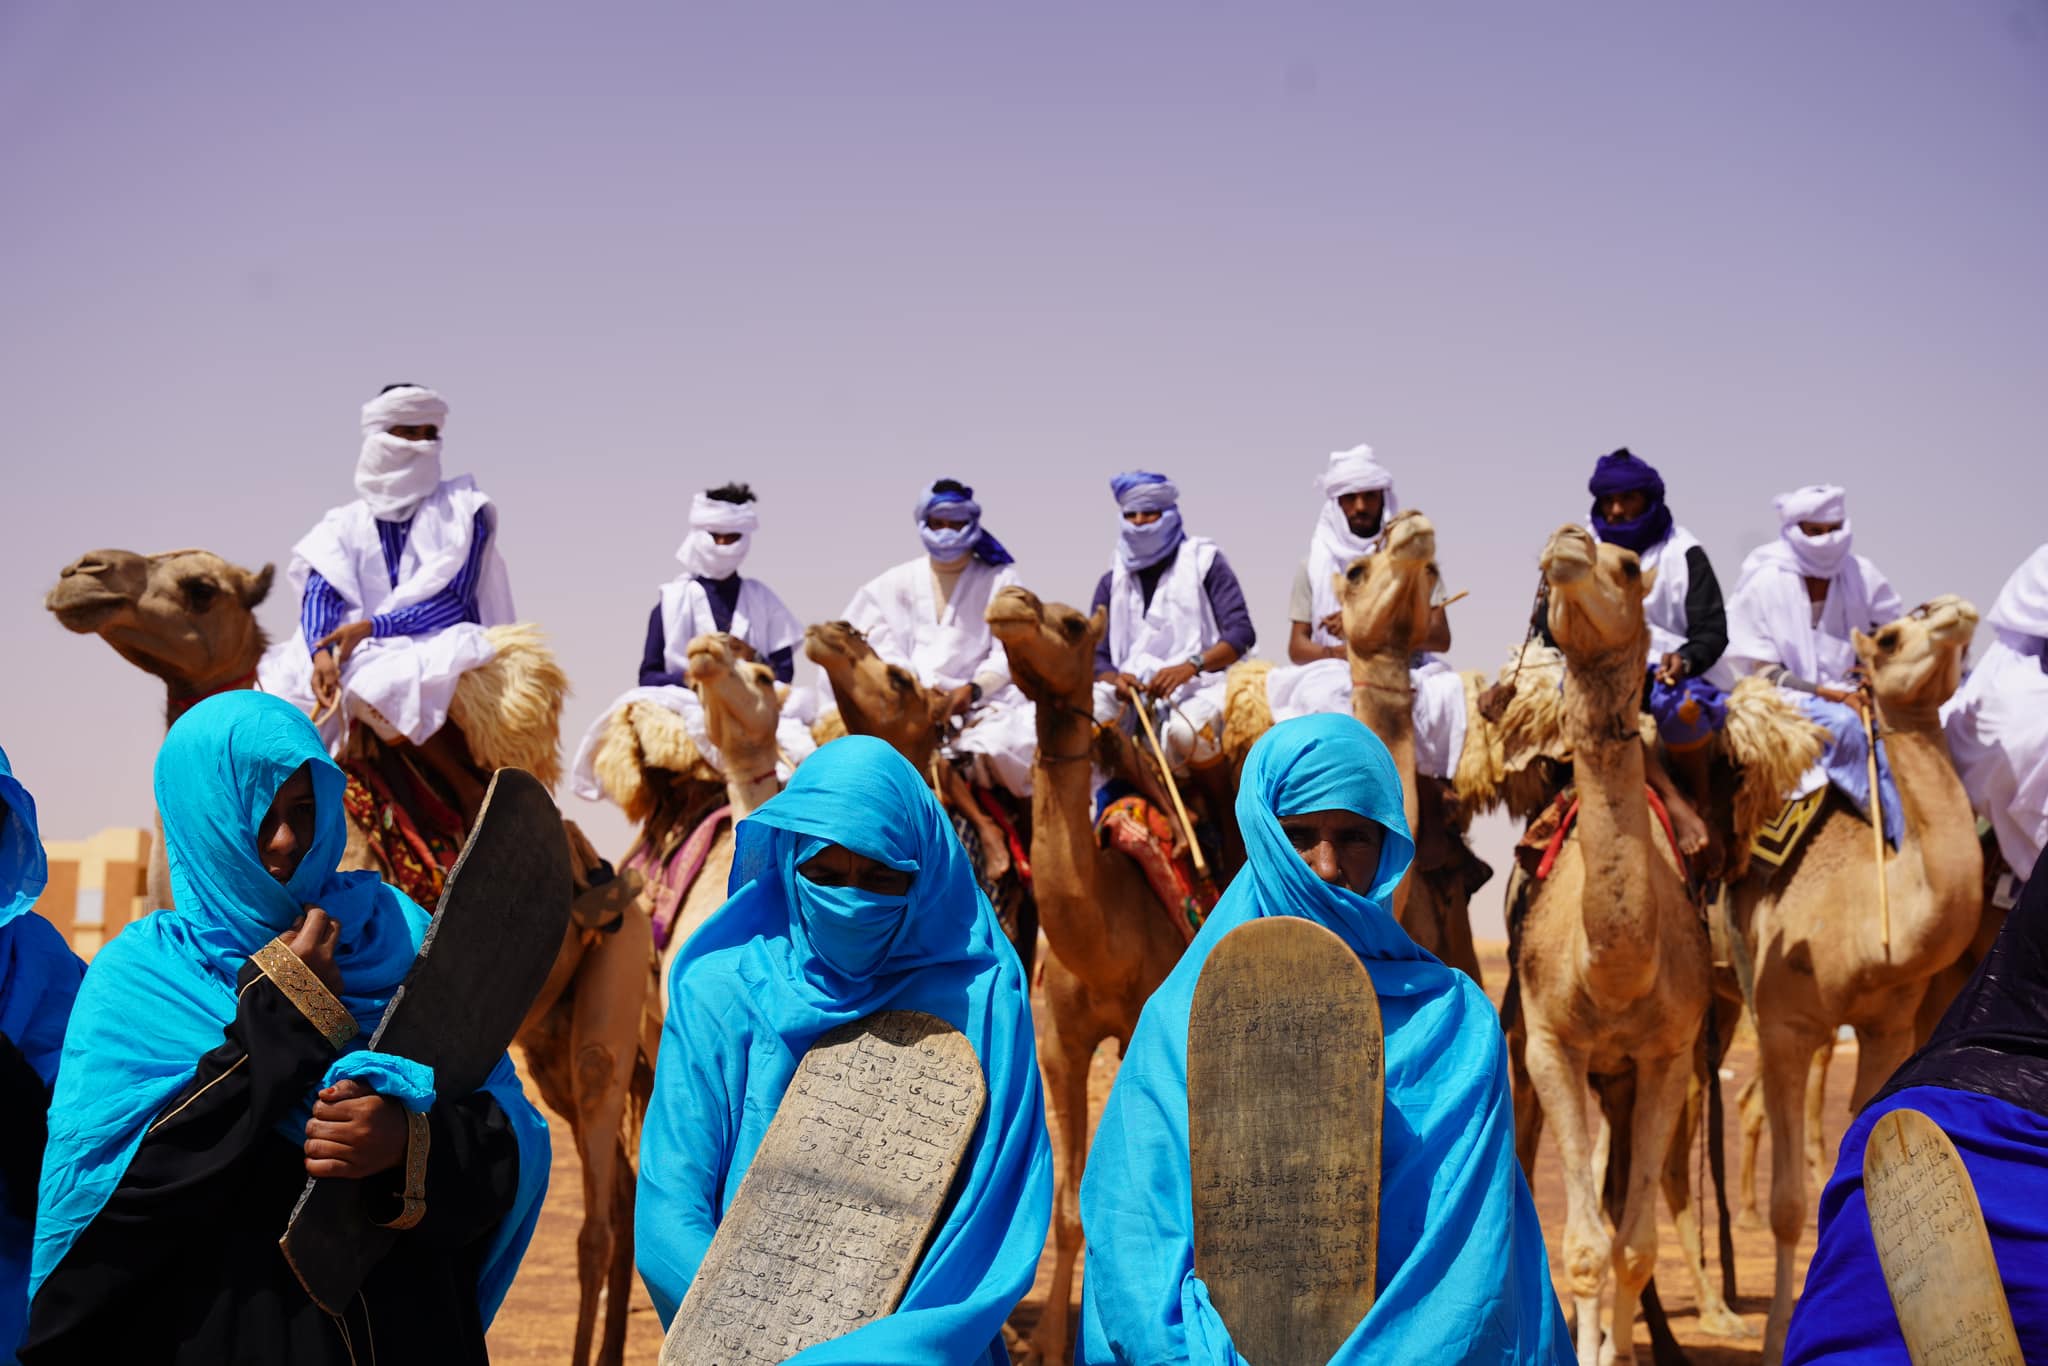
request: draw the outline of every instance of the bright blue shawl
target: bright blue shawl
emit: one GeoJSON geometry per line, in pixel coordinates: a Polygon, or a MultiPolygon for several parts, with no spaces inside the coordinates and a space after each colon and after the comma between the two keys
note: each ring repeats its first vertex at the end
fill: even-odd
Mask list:
{"type": "Polygon", "coordinates": [[[1386,1062],[1377,1300],[1335,1360],[1344,1363],[1570,1363],[1569,1343],[1553,1291],[1540,1226],[1515,1155],[1504,1042],[1495,1014],[1477,984],[1420,949],[1392,918],[1389,899],[1413,857],[1398,774],[1383,743],[1349,716],[1317,715],[1276,725],[1251,749],[1236,807],[1249,858],[1180,962],[1144,1008],[1093,1142],[1079,1199],[1088,1245],[1080,1346],[1084,1363],[1243,1365],[1193,1266],[1185,1053],[1191,998],[1204,962],[1223,934],[1257,916],[1293,914],[1324,924],[1358,952],[1380,997],[1386,1062]],[[1356,811],[1386,828],[1377,882],[1367,897],[1321,882],[1291,845],[1278,818],[1330,808],[1356,811]]]}
{"type": "MultiPolygon", "coordinates": [[[[361,1051],[413,961],[430,916],[373,872],[336,872],[345,843],[344,778],[305,715],[278,697],[242,690],[202,701],[174,723],[158,756],[154,777],[176,909],[158,911],[125,929],[96,955],[77,1000],[53,1104],[40,1195],[31,1295],[115,1190],[149,1124],[193,1075],[200,1056],[218,1046],[237,1009],[236,976],[248,957],[289,926],[307,905],[318,905],[341,925],[337,962],[345,988],[341,998],[362,1030],[348,1048],[361,1051]],[[265,870],[256,849],[257,833],[279,788],[301,767],[310,768],[316,803],[314,839],[289,883],[280,884],[265,870]]],[[[506,1115],[519,1144],[519,1192],[484,1259],[478,1302],[487,1325],[510,1283],[540,1210],[551,1159],[546,1122],[522,1092],[508,1056],[484,1084],[506,1115]]]]}
{"type": "MultiPolygon", "coordinates": [[[[4,749],[0,751],[0,1029],[47,1084],[55,1078],[66,1025],[85,968],[54,927],[31,910],[47,881],[47,860],[40,840],[33,798],[15,778],[4,749]]],[[[12,1363],[26,1325],[32,1225],[9,1212],[0,1202],[0,1362],[12,1363]]]]}
{"type": "MultiPolygon", "coordinates": [[[[730,898],[684,946],[670,972],[670,1001],[642,1143],[636,1225],[638,1267],[664,1324],[672,1319],[803,1055],[819,1034],[882,1009],[925,1011],[951,1023],[971,1042],[987,1079],[987,1106],[961,1165],[952,1206],[935,1232],[896,1312],[792,1358],[802,1363],[1006,1363],[1000,1326],[1032,1283],[1050,1219],[1051,1165],[1026,981],[942,809],[918,773],[887,744],[869,737],[847,737],[825,746],[799,768],[789,787],[739,824],[730,898]],[[915,875],[906,906],[890,923],[867,926],[884,956],[876,970],[853,979],[835,970],[817,953],[796,886],[796,865],[828,841],[915,875]]],[[[834,933],[841,962],[848,948],[843,924],[834,933]]]]}

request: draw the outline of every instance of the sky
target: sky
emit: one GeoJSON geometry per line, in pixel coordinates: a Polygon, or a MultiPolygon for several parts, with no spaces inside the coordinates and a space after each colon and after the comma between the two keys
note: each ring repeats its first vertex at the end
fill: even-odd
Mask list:
{"type": "MultiPolygon", "coordinates": [[[[1172,473],[1189,527],[1221,542],[1247,587],[1266,654],[1284,657],[1288,585],[1318,511],[1312,481],[1328,451],[1368,442],[1437,527],[1460,667],[1493,670],[1519,640],[1544,538],[1585,511],[1592,459],[1623,443],[1664,470],[1674,508],[1728,575],[1775,527],[1770,495],[1811,481],[1846,484],[1857,541],[1911,601],[1958,591],[1981,605],[2040,540],[2048,466],[2048,4],[2041,0],[1420,4],[658,5],[119,3],[0,0],[0,452],[0,737],[55,839],[148,820],[162,688],[41,610],[59,568],[88,549],[202,547],[283,573],[293,542],[351,490],[360,404],[389,381],[427,382],[449,398],[445,470],[473,472],[497,501],[519,614],[545,626],[573,681],[564,748],[628,685],[694,489],[740,477],[760,490],[764,521],[748,563],[807,621],[837,616],[862,580],[919,552],[909,508],[931,477],[963,478],[1042,596],[1084,603],[1116,537],[1107,477],[1130,466],[1172,473]]],[[[565,796],[565,807],[615,856],[630,836],[618,813],[565,796]]],[[[261,615],[288,636],[297,608],[280,590],[261,615]]],[[[1497,882],[1475,906],[1475,925],[1498,925],[1497,882]]],[[[1488,822],[1481,849],[1498,863],[1506,831],[1488,822]]]]}

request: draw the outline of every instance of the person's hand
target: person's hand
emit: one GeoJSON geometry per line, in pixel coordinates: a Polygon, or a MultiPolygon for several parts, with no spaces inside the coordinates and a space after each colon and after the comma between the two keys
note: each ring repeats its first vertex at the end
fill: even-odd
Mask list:
{"type": "Polygon", "coordinates": [[[1143,689],[1143,685],[1133,675],[1119,671],[1102,674],[1097,681],[1111,683],[1119,697],[1128,702],[1137,700],[1143,689]]]}
{"type": "Polygon", "coordinates": [[[309,1177],[363,1179],[392,1169],[404,1162],[408,1135],[406,1112],[401,1104],[378,1095],[351,1078],[319,1091],[305,1131],[304,1164],[309,1177]]]}
{"type": "Polygon", "coordinates": [[[1815,694],[1825,700],[1841,704],[1860,705],[1861,691],[1854,689],[1844,689],[1820,684],[1815,690],[1815,694]]]}
{"type": "Polygon", "coordinates": [[[1668,686],[1675,685],[1688,676],[1689,670],[1685,660],[1676,652],[1669,652],[1662,656],[1657,674],[1658,680],[1668,686]]]}
{"type": "Polygon", "coordinates": [[[290,928],[287,946],[338,1000],[342,992],[343,984],[335,956],[340,926],[319,907],[308,907],[306,911],[290,928]]]}
{"type": "Polygon", "coordinates": [[[315,643],[316,661],[318,652],[332,650],[337,667],[346,662],[358,645],[373,635],[374,627],[370,620],[358,620],[345,623],[315,643]]]}
{"type": "Polygon", "coordinates": [[[942,724],[954,717],[964,715],[973,704],[973,684],[962,685],[949,691],[945,697],[944,706],[940,719],[942,724]]]}
{"type": "Polygon", "coordinates": [[[312,657],[312,687],[318,710],[324,710],[336,704],[340,689],[340,667],[331,650],[322,649],[312,657]]]}
{"type": "Polygon", "coordinates": [[[1329,614],[1320,623],[1322,629],[1341,640],[1345,637],[1345,631],[1342,613],[1340,609],[1329,614]]]}
{"type": "Polygon", "coordinates": [[[1155,672],[1145,689],[1153,699],[1166,699],[1171,697],[1196,676],[1198,671],[1192,664],[1184,661],[1168,665],[1155,672]]]}

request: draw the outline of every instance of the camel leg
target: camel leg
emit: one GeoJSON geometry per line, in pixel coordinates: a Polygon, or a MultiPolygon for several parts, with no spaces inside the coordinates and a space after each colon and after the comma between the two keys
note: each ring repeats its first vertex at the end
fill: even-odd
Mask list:
{"type": "Polygon", "coordinates": [[[574,1081],[574,1133],[582,1168],[584,1220],[578,1236],[579,1304],[573,1362],[585,1366],[596,1326],[598,1303],[607,1279],[616,1279],[615,1239],[624,1235],[615,1222],[615,1206],[625,1166],[620,1139],[632,1069],[637,1052],[649,957],[652,953],[651,929],[644,917],[629,915],[616,932],[600,937],[589,950],[578,980],[570,1036],[574,1081]]]}
{"type": "Polygon", "coordinates": [[[1737,1185],[1742,1203],[1736,1223],[1746,1229],[1762,1228],[1764,1221],[1759,1211],[1757,1193],[1757,1159],[1766,1120],[1761,1077],[1759,1073],[1751,1077],[1739,1094],[1737,1102],[1740,1118],[1741,1149],[1737,1185]]]}
{"type": "Polygon", "coordinates": [[[1601,1346],[1600,1302],[1612,1244],[1602,1217],[1600,1191],[1585,1116],[1585,1053],[1568,1047],[1539,1023],[1531,1023],[1524,1054],[1533,1090],[1557,1138],[1566,1188],[1566,1219],[1562,1245],[1565,1280],[1574,1305],[1579,1366],[1598,1366],[1601,1346]]]}
{"type": "Polygon", "coordinates": [[[1031,1335],[1025,1361],[1036,1366],[1064,1366],[1069,1361],[1074,1337],[1071,1303],[1075,1271],[1082,1250],[1083,1231],[1079,1210],[1079,1191],[1088,1151],[1088,1073],[1100,1034],[1071,978],[1056,958],[1048,961],[1046,1032],[1041,1037],[1040,1058],[1044,1079],[1055,1183],[1052,1233],[1056,1258],[1045,1304],[1031,1335]],[[1065,1003],[1053,999],[1058,985],[1068,986],[1065,1003]]]}
{"type": "Polygon", "coordinates": [[[1781,1361],[1793,1302],[1796,1252],[1805,1226],[1806,1158],[1804,1150],[1805,1094],[1813,1056],[1826,1037],[1759,1021],[1759,1047],[1772,1159],[1770,1219],[1776,1245],[1773,1297],[1766,1329],[1762,1366],[1777,1366],[1781,1361]]]}
{"type": "Polygon", "coordinates": [[[1649,1159],[1670,1149],[1679,1120],[1686,1109],[1686,1093],[1693,1076],[1689,1046],[1682,1054],[1658,1059],[1637,1059],[1636,1093],[1630,1123],[1629,1151],[1632,1155],[1613,1244],[1614,1287],[1611,1331],[1607,1344],[1615,1366],[1633,1366],[1635,1359],[1633,1326],[1637,1305],[1655,1269],[1657,1246],[1654,1185],[1659,1171],[1649,1159]]]}
{"type": "Polygon", "coordinates": [[[1827,1075],[1835,1049],[1835,1037],[1831,1035],[1814,1053],[1809,1064],[1804,1101],[1805,1109],[1805,1156],[1813,1188],[1817,1190],[1824,1185],[1831,1171],[1826,1146],[1823,1117],[1827,1075]]]}
{"type": "MultiPolygon", "coordinates": [[[[1914,1050],[1914,1010],[1906,1009],[1887,1015],[1888,1020],[1903,1022],[1881,1032],[1857,1029],[1859,1051],[1851,1099],[1851,1114],[1859,1112],[1914,1050]]],[[[1819,1180],[1823,1185],[1832,1172],[1831,1163],[1821,1169],[1819,1180]]]]}
{"type": "MultiPolygon", "coordinates": [[[[1525,1178],[1533,1186],[1534,1173],[1543,1126],[1543,1108],[1536,1095],[1526,1062],[1527,1034],[1519,1009],[1514,1009],[1505,1023],[1509,1057],[1511,1102],[1514,1118],[1516,1154],[1525,1178]]],[[[1510,992],[1515,991],[1511,973],[1510,992]]]]}
{"type": "Polygon", "coordinates": [[[622,1142],[615,1147],[615,1179],[612,1212],[612,1260],[606,1285],[604,1327],[595,1366],[622,1366],[623,1361],[634,1271],[634,1211],[637,1181],[634,1169],[622,1142]]]}
{"type": "Polygon", "coordinates": [[[1696,1082],[1687,1086],[1685,1111],[1676,1128],[1663,1165],[1662,1180],[1664,1198],[1697,1289],[1698,1329],[1713,1336],[1734,1337],[1750,1336],[1750,1327],[1726,1305],[1717,1280],[1709,1275],[1705,1262],[1701,1227],[1694,1211],[1690,1178],[1693,1141],[1703,1103],[1702,1088],[1696,1082]]]}

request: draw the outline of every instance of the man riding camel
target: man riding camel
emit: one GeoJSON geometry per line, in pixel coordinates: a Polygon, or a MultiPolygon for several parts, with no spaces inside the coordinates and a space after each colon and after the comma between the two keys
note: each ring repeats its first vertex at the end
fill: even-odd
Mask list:
{"type": "Polygon", "coordinates": [[[1091,610],[1107,609],[1108,626],[1097,649],[1093,713],[1101,723],[1117,722],[1126,704],[1164,710],[1157,731],[1169,765],[1192,778],[1217,820],[1229,813],[1231,776],[1221,748],[1228,668],[1252,649],[1257,638],[1240,583],[1220,549],[1208,538],[1188,535],[1183,528],[1176,485],[1163,474],[1130,470],[1110,480],[1122,519],[1116,556],[1094,591],[1091,610]]]}
{"type": "MultiPolygon", "coordinates": [[[[1871,560],[1852,552],[1853,536],[1843,488],[1814,484],[1775,498],[1781,537],[1749,553],[1728,606],[1728,665],[1736,676],[1760,675],[1779,685],[1827,734],[1827,750],[1791,796],[1805,796],[1831,781],[1858,810],[1869,811],[1867,734],[1858,707],[1857,659],[1851,632],[1870,632],[1906,614],[1901,599],[1871,560]]],[[[1903,821],[1882,750],[1879,757],[1886,835],[1896,841],[1903,821]]]]}
{"type": "Polygon", "coordinates": [[[2000,891],[2002,898],[2016,900],[2015,885],[2025,878],[2048,845],[2048,544],[2037,548],[2006,582],[1987,618],[1995,637],[1941,713],[1957,771],[1977,811],[1991,824],[2009,872],[2000,891]]]}
{"type": "MultiPolygon", "coordinates": [[[[649,700],[679,715],[700,756],[723,772],[723,759],[707,734],[702,703],[690,684],[687,652],[692,639],[719,632],[738,642],[744,656],[767,663],[779,685],[791,684],[795,648],[804,635],[801,624],[767,583],[739,573],[759,524],[758,503],[750,486],[732,482],[694,495],[689,516],[689,531],[675,554],[684,571],[662,586],[650,616],[638,668],[638,685],[618,698],[592,725],[580,744],[571,771],[572,791],[590,801],[605,796],[595,771],[595,756],[617,713],[629,703],[649,700]]],[[[816,706],[809,689],[793,689],[785,700],[776,728],[782,780],[816,747],[808,727],[816,706]]]]}
{"type": "Polygon", "coordinates": [[[925,553],[878,576],[857,591],[843,615],[883,660],[909,669],[923,686],[944,694],[947,718],[964,722],[947,744],[950,752],[966,761],[975,782],[984,787],[1000,786],[1020,797],[1029,797],[1036,739],[1033,709],[1011,683],[1007,656],[994,639],[984,615],[996,592],[1017,582],[1013,555],[981,525],[982,510],[969,487],[954,479],[938,479],[924,491],[912,510],[925,553]]]}
{"type": "Polygon", "coordinates": [[[267,654],[260,684],[320,718],[323,740],[338,754],[350,722],[361,721],[386,742],[408,741],[471,811],[482,799],[482,786],[461,736],[444,728],[458,679],[496,655],[486,629],[514,620],[509,578],[496,546],[497,508],[468,475],[442,478],[440,437],[448,406],[433,390],[410,383],[390,385],[362,407],[363,439],[355,476],[358,500],[332,510],[295,546],[289,574],[302,599],[297,648],[267,654]]]}

